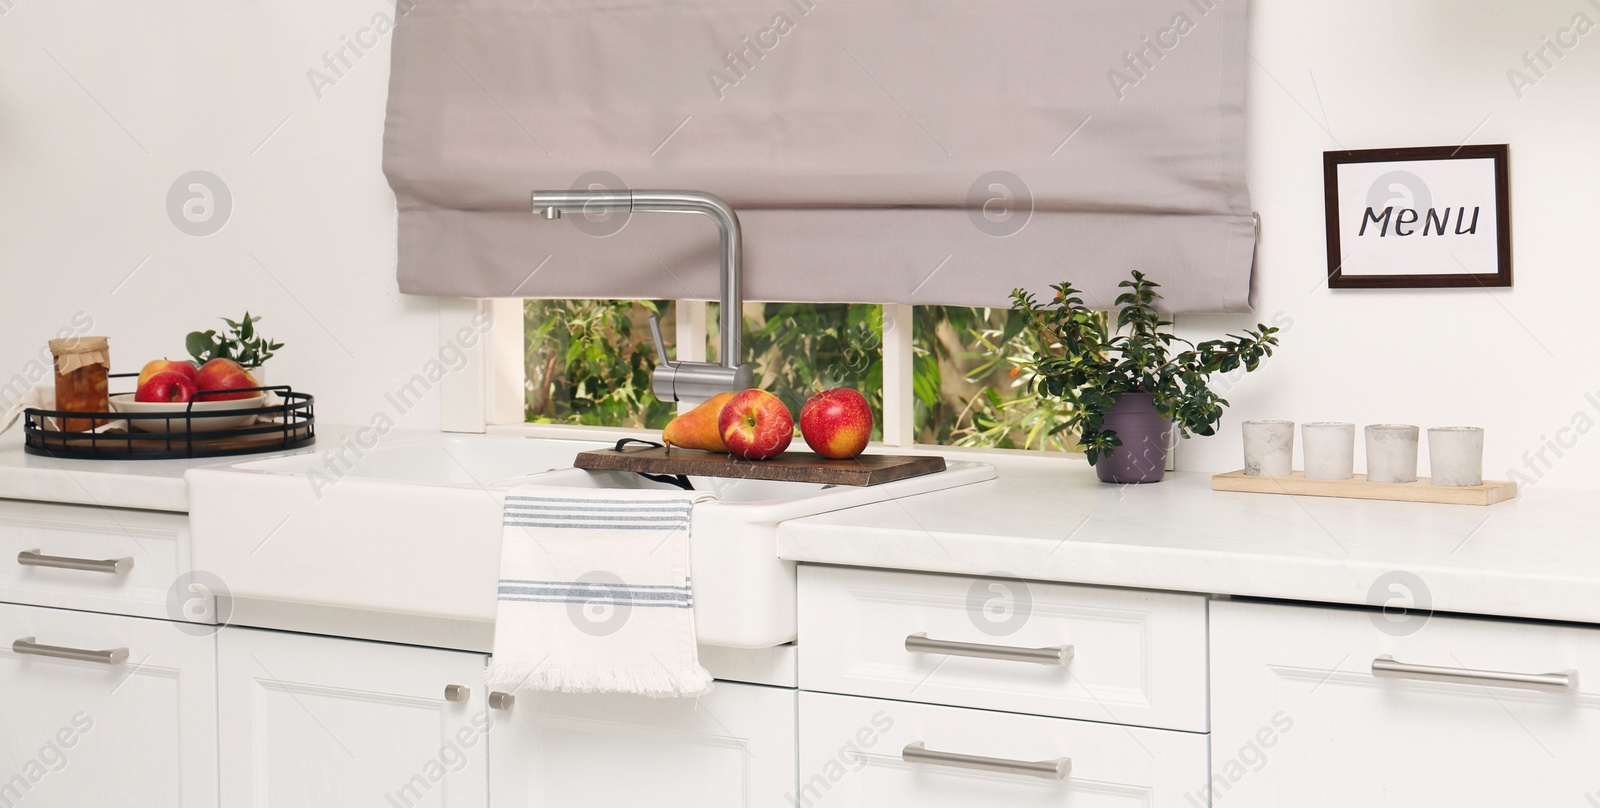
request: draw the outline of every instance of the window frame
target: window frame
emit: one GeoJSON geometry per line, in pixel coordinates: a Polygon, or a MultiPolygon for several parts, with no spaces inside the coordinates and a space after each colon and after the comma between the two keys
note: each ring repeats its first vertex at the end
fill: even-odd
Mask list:
{"type": "MultiPolygon", "coordinates": [[[[481,433],[527,438],[578,440],[608,440],[654,436],[654,430],[619,427],[528,423],[524,421],[525,335],[522,298],[502,299],[445,299],[440,302],[440,349],[452,343],[465,350],[469,359],[462,371],[447,376],[440,384],[441,429],[446,432],[481,433]],[[494,323],[485,337],[468,347],[459,336],[485,315],[494,323]]],[[[1031,458],[1046,462],[1082,462],[1083,454],[1046,450],[947,446],[915,443],[913,378],[914,320],[912,304],[883,304],[883,439],[871,445],[914,454],[939,454],[977,460],[1031,458]]],[[[698,361],[707,360],[708,307],[705,301],[677,300],[677,345],[688,347],[677,358],[698,361]]],[[[680,403],[680,412],[694,406],[680,403]]]]}

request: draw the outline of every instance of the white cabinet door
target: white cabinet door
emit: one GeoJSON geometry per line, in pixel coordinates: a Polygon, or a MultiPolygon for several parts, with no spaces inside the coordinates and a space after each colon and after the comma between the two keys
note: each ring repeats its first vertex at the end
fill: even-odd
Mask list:
{"type": "Polygon", "coordinates": [[[1212,606],[1213,747],[1211,788],[1215,804],[1235,808],[1325,806],[1546,806],[1600,803],[1600,630],[1546,624],[1412,615],[1412,623],[1392,623],[1379,612],[1224,601],[1212,606]],[[1573,670],[1571,692],[1535,690],[1507,679],[1507,674],[1555,674],[1548,682],[1557,684],[1573,670]]]}
{"type": "Polygon", "coordinates": [[[33,808],[78,808],[115,805],[208,808],[217,801],[217,762],[215,724],[215,641],[204,629],[161,621],[41,608],[0,605],[0,805],[33,808]]]}
{"type": "Polygon", "coordinates": [[[795,786],[796,690],[720,682],[702,699],[656,699],[628,696],[518,692],[509,711],[491,710],[495,720],[491,749],[491,803],[504,808],[574,808],[578,806],[650,806],[654,808],[779,808],[795,786]]]}
{"type": "Polygon", "coordinates": [[[218,634],[219,721],[223,808],[353,808],[360,805],[393,808],[482,808],[486,803],[488,715],[484,690],[478,684],[486,659],[476,654],[229,627],[218,634]]]}
{"type": "Polygon", "coordinates": [[[801,692],[800,761],[797,792],[780,805],[801,808],[1077,808],[1192,808],[1191,795],[1203,786],[1207,770],[1206,735],[868,698],[801,692]]]}

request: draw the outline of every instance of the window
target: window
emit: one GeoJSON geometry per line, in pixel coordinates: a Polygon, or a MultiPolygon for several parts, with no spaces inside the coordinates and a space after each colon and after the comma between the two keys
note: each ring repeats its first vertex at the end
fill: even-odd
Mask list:
{"type": "Polygon", "coordinates": [[[648,329],[648,316],[659,315],[665,340],[676,333],[676,305],[666,301],[528,300],[524,303],[525,387],[524,409],[527,422],[661,429],[675,415],[676,409],[649,392],[650,374],[656,363],[648,329]]]}
{"type": "MultiPolygon", "coordinates": [[[[882,438],[883,400],[882,307],[877,305],[845,304],[745,303],[742,335],[747,356],[754,367],[757,386],[776,394],[797,416],[803,403],[818,390],[847,386],[863,393],[873,407],[875,440],[882,438]]],[[[717,303],[707,306],[714,327],[719,321],[717,303]]],[[[718,337],[714,329],[710,339],[715,345],[718,337]]]]}
{"type": "MultiPolygon", "coordinates": [[[[1036,399],[1013,370],[1033,353],[1032,336],[1009,310],[959,307],[917,307],[912,310],[911,387],[902,391],[884,387],[885,350],[904,350],[884,341],[884,306],[865,304],[746,303],[743,310],[744,346],[759,386],[779,396],[795,414],[814,391],[841,386],[861,390],[872,404],[876,423],[874,439],[881,439],[885,405],[911,412],[916,443],[997,448],[1076,450],[1072,435],[1049,433],[1060,420],[1061,408],[1036,399]],[[911,400],[885,402],[886,394],[911,400]]],[[[698,331],[678,328],[679,312],[705,317],[705,345],[697,346],[696,356],[715,355],[719,314],[717,304],[682,304],[662,301],[525,300],[525,413],[527,422],[661,429],[677,409],[650,393],[650,373],[656,363],[646,321],[651,314],[659,315],[668,349],[676,355],[675,336],[698,331]]]]}
{"type": "Polygon", "coordinates": [[[917,443],[995,448],[1076,451],[1073,435],[1049,433],[1060,421],[1064,407],[1034,397],[1023,379],[1013,375],[1019,364],[1033,357],[1036,339],[1023,328],[1022,318],[1010,310],[960,307],[917,307],[914,311],[913,393],[915,397],[915,430],[917,443]]]}

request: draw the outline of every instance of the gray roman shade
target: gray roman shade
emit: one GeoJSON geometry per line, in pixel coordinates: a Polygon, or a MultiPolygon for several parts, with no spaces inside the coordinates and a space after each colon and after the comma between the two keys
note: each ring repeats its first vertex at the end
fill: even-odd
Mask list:
{"type": "Polygon", "coordinates": [[[1161,282],[1174,311],[1247,311],[1255,236],[1244,176],[1244,0],[422,0],[399,0],[383,163],[399,205],[399,283],[404,293],[456,297],[716,298],[717,232],[708,218],[656,214],[544,221],[528,212],[531,189],[694,189],[718,194],[734,206],[743,222],[746,296],[753,300],[1006,306],[1009,290],[1070,279],[1107,305],[1130,269],[1140,268],[1161,282]]]}

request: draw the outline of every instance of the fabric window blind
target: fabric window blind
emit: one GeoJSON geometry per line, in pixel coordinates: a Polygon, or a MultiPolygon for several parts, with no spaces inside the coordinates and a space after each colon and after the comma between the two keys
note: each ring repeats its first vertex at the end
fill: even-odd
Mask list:
{"type": "Polygon", "coordinates": [[[454,297],[716,298],[717,232],[707,218],[644,213],[545,221],[529,213],[531,189],[666,188],[715,192],[735,207],[743,224],[745,294],[752,300],[1004,306],[1015,285],[1038,290],[1067,278],[1107,305],[1130,269],[1141,269],[1163,284],[1169,309],[1187,311],[1247,311],[1255,234],[1244,174],[1245,3],[1240,0],[428,0],[401,0],[397,13],[383,162],[399,206],[399,282],[404,293],[454,297]]]}

